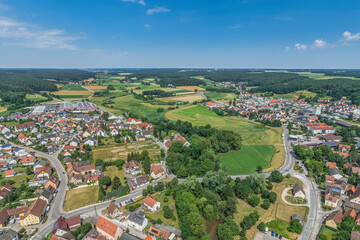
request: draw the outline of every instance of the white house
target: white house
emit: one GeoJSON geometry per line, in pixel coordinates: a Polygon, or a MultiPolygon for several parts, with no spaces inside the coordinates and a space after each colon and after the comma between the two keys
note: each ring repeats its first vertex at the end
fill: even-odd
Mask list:
{"type": "Polygon", "coordinates": [[[85,145],[94,146],[95,146],[95,139],[91,137],[90,137],[86,139],[84,143],[85,145]]]}
{"type": "Polygon", "coordinates": [[[297,184],[293,187],[292,192],[294,197],[297,198],[305,199],[305,193],[301,186],[298,184],[297,184]]]}
{"type": "Polygon", "coordinates": [[[159,201],[154,198],[151,196],[147,196],[144,201],[144,206],[149,210],[152,212],[154,212],[160,209],[161,206],[159,201]]]}
{"type": "Polygon", "coordinates": [[[127,221],[128,225],[129,226],[134,228],[140,231],[144,231],[142,230],[148,225],[148,221],[145,215],[144,211],[137,211],[139,212],[135,212],[131,213],[127,221]]]}

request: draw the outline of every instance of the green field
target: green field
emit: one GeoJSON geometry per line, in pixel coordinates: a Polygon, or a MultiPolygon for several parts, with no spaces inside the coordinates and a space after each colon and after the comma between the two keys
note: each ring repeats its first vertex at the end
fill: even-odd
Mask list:
{"type": "Polygon", "coordinates": [[[42,100],[48,99],[44,97],[39,94],[27,94],[26,96],[26,100],[27,99],[31,100],[35,102],[40,101],[44,101],[42,100]]]}
{"type": "Polygon", "coordinates": [[[261,166],[264,168],[269,167],[272,156],[276,153],[276,148],[272,145],[243,145],[240,151],[231,151],[227,153],[218,155],[218,159],[220,160],[222,166],[226,167],[230,175],[233,175],[249,173],[253,173],[257,166],[261,166]]]}
{"type": "Polygon", "coordinates": [[[236,98],[236,94],[232,93],[213,92],[206,91],[205,93],[204,91],[204,95],[207,97],[218,101],[223,100],[234,100],[232,99],[236,98]]]}
{"type": "Polygon", "coordinates": [[[195,106],[190,108],[187,108],[176,111],[176,114],[187,117],[194,118],[195,118],[196,115],[199,114],[212,117],[219,117],[216,113],[209,110],[204,106],[200,105],[195,106]]]}
{"type": "Polygon", "coordinates": [[[2,122],[1,125],[6,126],[13,126],[19,124],[19,122],[2,122]]]}
{"type": "Polygon", "coordinates": [[[62,86],[59,90],[75,91],[88,91],[81,86],[82,85],[75,84],[69,84],[62,86]]]}
{"type": "Polygon", "coordinates": [[[84,98],[84,99],[89,97],[91,95],[57,95],[63,99],[67,98],[66,99],[72,98],[70,99],[80,99],[84,98]]]}
{"type": "Polygon", "coordinates": [[[295,72],[299,75],[302,76],[306,76],[312,79],[320,80],[335,79],[343,78],[347,79],[356,80],[360,80],[359,78],[343,76],[328,76],[324,74],[326,73],[321,73],[303,72],[295,72]]]}
{"type": "Polygon", "coordinates": [[[325,239],[329,239],[329,240],[334,238],[335,237],[337,233],[334,231],[330,229],[325,226],[323,229],[323,230],[319,235],[323,234],[324,235],[328,238],[325,239]]]}

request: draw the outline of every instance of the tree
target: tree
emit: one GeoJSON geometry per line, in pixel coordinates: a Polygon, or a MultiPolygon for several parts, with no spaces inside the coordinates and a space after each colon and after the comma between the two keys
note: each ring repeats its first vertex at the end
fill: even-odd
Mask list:
{"type": "Polygon", "coordinates": [[[252,195],[249,199],[248,201],[249,205],[253,206],[251,207],[256,207],[260,202],[260,198],[256,195],[252,195]]]}
{"type": "Polygon", "coordinates": [[[261,205],[261,207],[265,209],[265,210],[269,209],[270,205],[270,201],[267,199],[265,199],[261,205]]]}
{"type": "Polygon", "coordinates": [[[111,180],[109,176],[105,176],[101,178],[100,177],[99,183],[101,186],[105,185],[106,186],[110,186],[111,184],[111,180]]]}
{"type": "Polygon", "coordinates": [[[30,166],[27,166],[26,171],[26,172],[27,175],[31,175],[32,174],[32,170],[30,166]]]}
{"type": "Polygon", "coordinates": [[[209,205],[206,205],[203,211],[203,212],[205,219],[210,220],[214,220],[218,218],[216,211],[213,205],[207,204],[209,205]]]}
{"type": "Polygon", "coordinates": [[[164,189],[164,183],[162,182],[158,182],[156,186],[155,184],[154,190],[157,192],[163,191],[164,189]]]}
{"type": "Polygon", "coordinates": [[[269,177],[269,180],[273,182],[278,182],[278,183],[282,181],[283,179],[283,175],[277,170],[276,170],[272,172],[269,177]]]}
{"type": "Polygon", "coordinates": [[[300,234],[302,231],[303,227],[302,225],[298,219],[294,219],[291,223],[291,224],[288,229],[291,233],[292,232],[300,234]]]}
{"type": "Polygon", "coordinates": [[[109,112],[105,111],[104,113],[103,111],[102,118],[107,121],[109,120],[109,116],[110,116],[109,112]]]}
{"type": "Polygon", "coordinates": [[[262,173],[263,169],[263,167],[261,166],[257,166],[256,169],[257,174],[258,173],[262,173]]]}
{"type": "Polygon", "coordinates": [[[112,190],[116,190],[120,187],[118,186],[121,186],[121,182],[119,178],[116,176],[113,178],[112,186],[112,190]]]}
{"type": "Polygon", "coordinates": [[[264,232],[266,227],[265,226],[264,222],[261,222],[257,227],[259,231],[260,231],[264,232]]]}
{"type": "Polygon", "coordinates": [[[95,166],[103,166],[104,162],[102,159],[96,159],[95,162],[95,166]]]}
{"type": "Polygon", "coordinates": [[[149,195],[153,194],[154,192],[153,186],[150,185],[147,187],[147,191],[149,195]]]}
{"type": "Polygon", "coordinates": [[[149,195],[148,194],[147,189],[143,189],[142,191],[142,195],[145,196],[149,195]]]}
{"type": "Polygon", "coordinates": [[[234,238],[231,230],[226,224],[222,224],[218,226],[217,235],[220,240],[233,240],[234,238]]]}
{"type": "Polygon", "coordinates": [[[277,194],[274,192],[270,192],[269,197],[270,204],[271,203],[275,203],[277,198],[277,194]]]}

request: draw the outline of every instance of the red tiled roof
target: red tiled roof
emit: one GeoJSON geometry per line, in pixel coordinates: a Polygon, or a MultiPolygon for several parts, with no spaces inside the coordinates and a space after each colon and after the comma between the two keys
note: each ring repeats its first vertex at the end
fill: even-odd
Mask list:
{"type": "Polygon", "coordinates": [[[118,226],[104,218],[100,216],[96,225],[96,227],[102,230],[113,237],[115,237],[118,226]]]}
{"type": "Polygon", "coordinates": [[[152,207],[158,202],[160,202],[151,196],[147,196],[144,201],[145,204],[151,207],[152,207]]]}

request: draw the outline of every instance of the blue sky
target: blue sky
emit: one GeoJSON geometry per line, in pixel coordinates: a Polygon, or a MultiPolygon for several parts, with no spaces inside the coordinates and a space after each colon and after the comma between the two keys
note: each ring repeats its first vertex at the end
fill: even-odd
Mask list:
{"type": "Polygon", "coordinates": [[[186,67],[199,68],[203,67],[232,68],[360,68],[360,1],[334,0],[240,0],[236,1],[232,0],[185,0],[179,1],[165,0],[0,0],[0,67],[76,68],[99,67],[186,67]]]}

